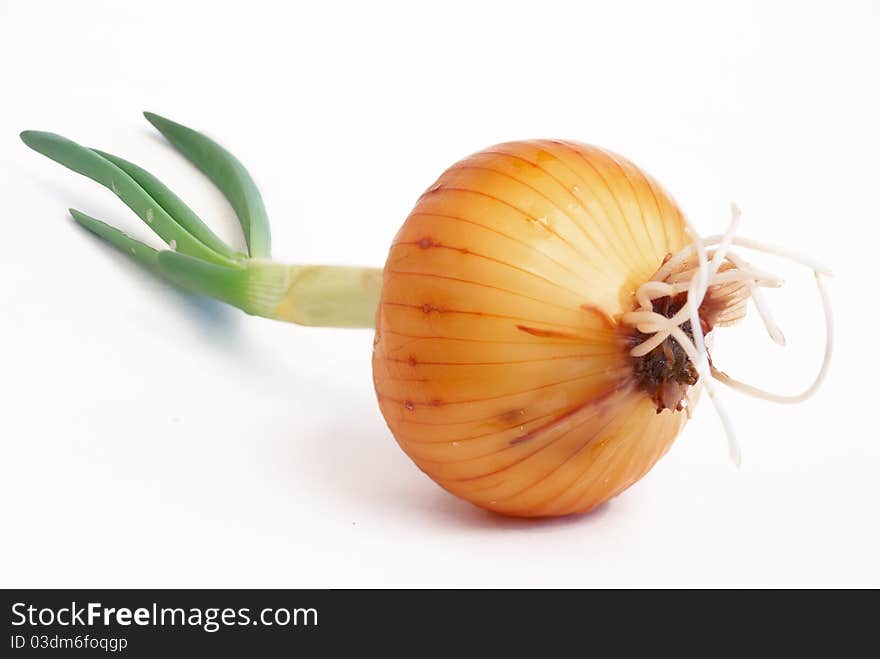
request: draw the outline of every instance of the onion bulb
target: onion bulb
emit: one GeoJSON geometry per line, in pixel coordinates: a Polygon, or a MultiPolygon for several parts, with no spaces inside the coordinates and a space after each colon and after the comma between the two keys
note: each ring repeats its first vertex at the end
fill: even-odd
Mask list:
{"type": "Polygon", "coordinates": [[[27,131],[21,135],[27,145],[110,188],[171,246],[158,251],[79,211],[71,211],[77,221],[179,286],[223,300],[253,314],[309,325],[376,328],[372,361],[374,385],[381,412],[400,447],[424,473],[449,492],[486,509],[521,517],[554,516],[589,511],[637,482],[667,452],[691,414],[702,389],[720,414],[734,462],[740,462],[735,436],[712,383],[714,379],[749,394],[780,402],[795,402],[813,394],[827,371],[832,346],[830,305],[821,278],[828,270],[795,254],[738,237],[739,211],[734,207],[727,232],[703,239],[693,230],[673,198],[655,180],[625,158],[600,148],[570,141],[540,140],[504,143],[476,153],[451,166],[421,196],[394,239],[383,272],[374,268],[286,265],[269,261],[269,225],[258,191],[246,170],[232,155],[200,133],[150,113],[146,117],[221,188],[239,215],[249,249],[239,254],[220,240],[184,203],[149,173],[118,157],[85,148],[56,135],[27,131]],[[785,343],[762,296],[762,288],[781,286],[781,279],[752,265],[739,254],[741,247],[793,259],[814,270],[826,316],[826,350],[818,377],[806,391],[793,397],[773,394],[734,379],[711,364],[708,351],[716,328],[741,320],[751,300],[774,342],[785,343]]]}

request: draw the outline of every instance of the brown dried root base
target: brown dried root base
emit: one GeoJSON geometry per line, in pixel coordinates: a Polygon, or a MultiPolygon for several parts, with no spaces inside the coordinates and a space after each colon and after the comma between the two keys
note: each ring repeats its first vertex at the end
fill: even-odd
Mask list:
{"type": "MultiPolygon", "coordinates": [[[[696,368],[683,349],[671,336],[645,356],[631,357],[634,373],[639,386],[648,393],[655,404],[658,415],[665,409],[682,410],[688,388],[698,382],[699,376],[696,368]]],[[[653,300],[653,310],[671,319],[683,306],[687,299],[687,294],[681,294],[672,299],[668,296],[653,300]]],[[[634,347],[651,337],[634,329],[630,339],[634,347]]],[[[690,321],[680,326],[689,339],[694,340],[690,321]]],[[[710,330],[703,321],[704,334],[710,330]]]]}

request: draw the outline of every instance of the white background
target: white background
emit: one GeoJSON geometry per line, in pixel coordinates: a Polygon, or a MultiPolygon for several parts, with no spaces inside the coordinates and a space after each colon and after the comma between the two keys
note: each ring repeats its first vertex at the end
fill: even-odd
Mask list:
{"type": "MultiPolygon", "coordinates": [[[[880,586],[880,451],[877,337],[880,15],[877,2],[791,3],[480,2],[382,3],[179,2],[0,2],[0,315],[0,583],[7,585],[500,586],[880,586]],[[23,128],[51,130],[133,160],[160,175],[227,239],[239,242],[236,219],[219,194],[141,119],[146,108],[208,132],[236,153],[259,181],[272,221],[275,257],[284,261],[382,265],[391,239],[419,194],[453,161],[488,144],[515,138],[562,137],[593,142],[623,153],[662,180],[703,233],[723,230],[731,198],[744,209],[743,234],[800,250],[832,265],[838,341],[830,378],[814,400],[787,408],[723,392],[745,451],[741,471],[728,462],[718,421],[704,402],[667,457],[638,485],[589,516],[546,521],[520,521],[494,516],[448,496],[418,471],[398,448],[379,414],[370,382],[370,331],[315,330],[275,323],[175,292],[75,226],[65,212],[70,205],[145,237],[147,232],[111,193],[26,149],[16,137],[23,128]]],[[[769,344],[754,316],[717,336],[715,359],[740,376],[779,390],[794,391],[815,373],[822,344],[821,316],[809,271],[762,259],[790,281],[769,298],[790,341],[785,351],[769,344]]]]}

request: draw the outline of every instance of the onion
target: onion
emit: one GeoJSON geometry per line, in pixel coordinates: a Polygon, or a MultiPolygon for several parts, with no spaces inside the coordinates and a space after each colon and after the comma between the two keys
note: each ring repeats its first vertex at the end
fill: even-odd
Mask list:
{"type": "Polygon", "coordinates": [[[373,361],[375,386],[382,412],[401,447],[421,469],[445,489],[476,504],[511,515],[558,515],[588,510],[634,483],[667,451],[687,418],[683,412],[669,410],[657,415],[656,406],[635,381],[628,339],[615,318],[632,309],[635,290],[654,275],[667,254],[678,252],[689,243],[681,210],[663,188],[626,160],[593,147],[567,142],[534,141],[504,144],[473,155],[448,169],[420,199],[395,239],[386,262],[373,361]]]}
{"type": "Polygon", "coordinates": [[[226,246],[184,203],[149,173],[113,155],[84,148],[57,135],[28,131],[21,136],[30,147],[109,187],[172,247],[170,251],[154,249],[79,211],[71,211],[78,222],[182,287],[218,298],[253,314],[309,325],[375,328],[372,375],[381,411],[399,445],[421,470],[450,493],[501,514],[529,517],[587,512],[635,483],[665,454],[691,414],[700,390],[704,388],[721,416],[734,462],[741,460],[733,429],[712,384],[713,378],[749,394],[780,402],[797,402],[813,393],[827,372],[832,343],[830,304],[820,276],[829,271],[795,254],[737,237],[740,214],[734,206],[727,233],[703,239],[692,230],[675,201],[657,182],[625,158],[596,147],[568,141],[542,140],[506,143],[481,151],[453,165],[421,196],[392,243],[384,271],[373,268],[285,265],[270,261],[269,223],[258,192],[246,170],[233,156],[200,133],[150,113],[146,117],[221,188],[239,215],[249,249],[245,255],[226,246]],[[761,295],[761,288],[781,286],[782,280],[749,264],[733,247],[762,251],[798,261],[814,270],[826,316],[826,350],[818,377],[801,395],[785,396],[759,390],[720,371],[709,361],[708,346],[714,328],[738,321],[752,299],[772,340],[785,343],[761,295]]]}

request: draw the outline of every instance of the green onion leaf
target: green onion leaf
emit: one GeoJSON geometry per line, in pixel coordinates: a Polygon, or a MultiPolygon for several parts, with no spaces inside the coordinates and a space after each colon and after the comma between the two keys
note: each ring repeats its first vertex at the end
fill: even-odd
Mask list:
{"type": "Polygon", "coordinates": [[[209,248],[226,257],[235,260],[245,258],[245,255],[235,251],[219,238],[198,216],[188,205],[151,173],[138,166],[124,159],[96,149],[92,150],[117,166],[134,179],[150,196],[157,203],[182,227],[189,233],[209,248]]]}
{"type": "Polygon", "coordinates": [[[182,227],[128,174],[113,163],[95,152],[57,134],[38,131],[26,131],[21,134],[21,138],[27,146],[72,170],[100,183],[112,191],[130,208],[158,235],[175,250],[212,262],[224,264],[231,261],[205,245],[182,227]]]}
{"type": "Polygon", "coordinates": [[[120,230],[94,218],[74,209],[68,209],[74,219],[79,224],[152,270],[158,271],[158,251],[142,242],[132,238],[120,230]]]}
{"type": "Polygon", "coordinates": [[[172,145],[191,161],[221,190],[237,214],[244,233],[250,256],[265,258],[270,256],[270,233],[268,219],[261,196],[251,176],[238,159],[211,139],[194,130],[150,112],[144,112],[146,119],[164,135],[172,145]]]}

